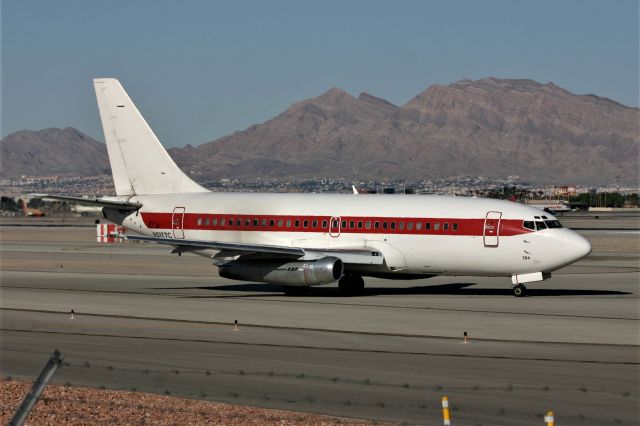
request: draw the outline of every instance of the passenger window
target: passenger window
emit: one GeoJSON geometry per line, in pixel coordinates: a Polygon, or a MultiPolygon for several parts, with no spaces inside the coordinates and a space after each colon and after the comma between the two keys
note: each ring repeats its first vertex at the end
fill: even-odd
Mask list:
{"type": "Polygon", "coordinates": [[[198,218],[197,221],[197,225],[200,226],[202,225],[202,218],[198,218]]]}
{"type": "Polygon", "coordinates": [[[408,222],[407,225],[407,229],[409,230],[413,230],[413,227],[414,223],[412,222],[408,222]]]}
{"type": "Polygon", "coordinates": [[[430,230],[430,224],[431,226],[430,222],[425,222],[425,230],[430,230]]]}
{"type": "Polygon", "coordinates": [[[390,228],[393,230],[395,230],[396,226],[396,223],[394,222],[390,222],[390,228]]]}
{"type": "Polygon", "coordinates": [[[295,228],[298,228],[300,226],[300,222],[299,220],[295,220],[294,225],[295,228]]]}
{"type": "Polygon", "coordinates": [[[275,220],[274,219],[270,219],[269,224],[270,227],[274,227],[275,223],[275,220]]]}
{"type": "Polygon", "coordinates": [[[347,221],[345,220],[343,220],[341,224],[341,228],[344,229],[348,228],[347,227],[347,221]]]}
{"type": "Polygon", "coordinates": [[[291,227],[291,219],[287,219],[286,223],[286,227],[289,228],[291,227]]]}
{"type": "Polygon", "coordinates": [[[218,221],[217,217],[216,219],[215,217],[212,222],[212,225],[215,226],[217,225],[218,221]]]}
{"type": "Polygon", "coordinates": [[[363,225],[363,222],[362,221],[358,221],[358,229],[362,229],[363,225]]]}
{"type": "Polygon", "coordinates": [[[248,217],[246,220],[245,218],[245,226],[249,226],[251,225],[251,221],[248,217]]]}
{"type": "Polygon", "coordinates": [[[253,222],[253,226],[258,227],[259,223],[259,220],[258,219],[254,219],[253,222]]]}
{"type": "Polygon", "coordinates": [[[323,229],[327,228],[327,224],[328,224],[327,220],[323,220],[322,223],[322,227],[323,229]]]}
{"type": "Polygon", "coordinates": [[[365,226],[366,229],[371,229],[371,221],[366,221],[365,226]]]}
{"type": "Polygon", "coordinates": [[[308,220],[304,220],[303,223],[303,227],[306,228],[307,228],[309,223],[308,220]]]}
{"type": "Polygon", "coordinates": [[[443,230],[447,231],[449,227],[449,224],[448,223],[444,223],[443,226],[443,230]]]}
{"type": "MultiPolygon", "coordinates": [[[[220,222],[220,225],[223,226],[225,225],[225,220],[223,217],[220,222]]],[[[230,226],[232,223],[230,218],[230,220],[230,226]]]]}
{"type": "Polygon", "coordinates": [[[375,223],[374,221],[374,229],[379,229],[380,225],[380,222],[376,221],[375,223]]]}
{"type": "Polygon", "coordinates": [[[438,231],[440,227],[440,224],[436,222],[435,224],[434,222],[434,228],[433,226],[434,231],[438,231]]]}
{"type": "Polygon", "coordinates": [[[388,224],[387,224],[386,220],[385,222],[382,222],[382,227],[383,229],[387,229],[388,224]]]}
{"type": "Polygon", "coordinates": [[[419,231],[422,229],[422,224],[421,222],[417,222],[416,225],[416,230],[419,231]]]}
{"type": "Polygon", "coordinates": [[[458,223],[453,223],[452,228],[453,226],[453,231],[457,231],[458,229],[458,223]]]}
{"type": "Polygon", "coordinates": [[[353,220],[349,222],[349,226],[352,230],[355,226],[355,220],[354,222],[353,220]]]}
{"type": "Polygon", "coordinates": [[[283,225],[283,220],[281,219],[279,219],[277,223],[278,228],[279,227],[282,227],[283,225]]]}
{"type": "MultiPolygon", "coordinates": [[[[229,221],[229,226],[233,226],[234,222],[232,218],[230,218],[229,221]]],[[[221,225],[224,225],[224,219],[221,219],[221,225]]]]}
{"type": "Polygon", "coordinates": [[[523,221],[523,228],[528,229],[534,231],[535,231],[535,226],[533,221],[523,221]]]}
{"type": "Polygon", "coordinates": [[[267,219],[262,219],[261,223],[262,227],[266,227],[267,223],[267,219]]]}

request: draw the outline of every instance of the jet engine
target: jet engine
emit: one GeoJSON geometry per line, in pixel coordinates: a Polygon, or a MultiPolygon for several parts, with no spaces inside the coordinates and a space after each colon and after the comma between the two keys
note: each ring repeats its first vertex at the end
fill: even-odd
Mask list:
{"type": "Polygon", "coordinates": [[[343,274],[343,262],[337,257],[325,257],[314,261],[295,261],[286,263],[269,260],[262,261],[254,260],[237,260],[220,265],[219,270],[220,276],[231,279],[251,281],[292,286],[313,286],[333,283],[341,278],[343,274]]]}

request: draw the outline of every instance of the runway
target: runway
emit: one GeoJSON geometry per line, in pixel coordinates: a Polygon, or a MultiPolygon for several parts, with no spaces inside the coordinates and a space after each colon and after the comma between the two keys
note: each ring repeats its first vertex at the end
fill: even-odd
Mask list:
{"type": "Polygon", "coordinates": [[[444,277],[405,283],[368,278],[364,296],[342,298],[334,287],[315,287],[309,297],[285,297],[278,287],[221,279],[205,257],[168,255],[168,248],[138,244],[96,244],[92,227],[2,227],[1,371],[3,375],[34,377],[54,347],[65,352],[67,364],[55,376],[55,382],[155,392],[211,400],[337,415],[423,424],[440,423],[440,397],[450,397],[454,425],[502,424],[539,425],[545,412],[552,408],[563,425],[638,424],[639,346],[638,296],[640,272],[637,228],[626,231],[582,230],[595,249],[589,257],[555,274],[550,281],[529,285],[531,297],[513,298],[508,278],[444,277]],[[471,336],[468,344],[461,343],[464,330],[471,336]]]}

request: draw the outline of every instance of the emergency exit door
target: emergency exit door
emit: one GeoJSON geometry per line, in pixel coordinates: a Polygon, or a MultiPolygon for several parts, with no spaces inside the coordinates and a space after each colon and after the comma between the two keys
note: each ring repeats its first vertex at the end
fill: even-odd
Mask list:
{"type": "Polygon", "coordinates": [[[483,239],[485,247],[498,247],[499,243],[499,233],[501,217],[502,213],[495,211],[491,211],[486,214],[484,223],[483,232],[483,239]]]}

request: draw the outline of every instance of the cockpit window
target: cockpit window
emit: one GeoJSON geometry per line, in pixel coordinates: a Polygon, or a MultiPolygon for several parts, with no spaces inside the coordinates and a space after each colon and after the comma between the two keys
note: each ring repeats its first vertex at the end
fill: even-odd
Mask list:
{"type": "Polygon", "coordinates": [[[563,227],[561,223],[557,220],[546,220],[545,223],[547,227],[551,229],[556,228],[561,228],[563,227]]]}
{"type": "Polygon", "coordinates": [[[528,229],[534,231],[535,231],[535,226],[533,221],[524,221],[523,224],[523,228],[528,229]]]}
{"type": "Polygon", "coordinates": [[[537,231],[538,230],[542,230],[547,229],[547,227],[543,221],[537,221],[535,222],[536,226],[537,231]]]}

